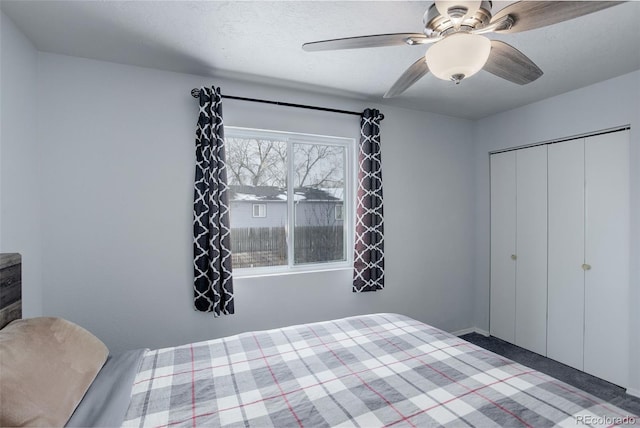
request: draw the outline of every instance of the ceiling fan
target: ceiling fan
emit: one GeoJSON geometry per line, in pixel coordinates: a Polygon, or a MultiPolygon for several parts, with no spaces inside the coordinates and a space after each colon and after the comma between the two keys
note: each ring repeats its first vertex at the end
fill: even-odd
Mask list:
{"type": "Polygon", "coordinates": [[[623,3],[622,1],[519,1],[506,6],[493,17],[491,12],[492,2],[487,0],[436,0],[425,13],[423,20],[425,26],[424,33],[401,33],[372,35],[326,40],[306,43],[302,46],[305,51],[313,51],[366,48],[401,45],[419,45],[434,44],[420,58],[407,69],[385,94],[384,98],[394,97],[402,93],[430,71],[438,78],[453,81],[457,84],[483,69],[497,76],[517,84],[523,85],[535,81],[543,74],[542,70],[525,55],[514,47],[501,41],[488,39],[484,34],[491,33],[514,33],[538,28],[562,22],[623,3]]]}

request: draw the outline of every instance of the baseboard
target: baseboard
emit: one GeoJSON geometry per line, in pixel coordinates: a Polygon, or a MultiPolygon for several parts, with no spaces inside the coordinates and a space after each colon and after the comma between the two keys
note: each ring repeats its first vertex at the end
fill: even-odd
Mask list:
{"type": "Polygon", "coordinates": [[[453,332],[451,332],[451,334],[456,336],[460,336],[471,333],[477,333],[484,336],[490,336],[489,332],[486,331],[476,327],[472,327],[464,329],[463,329],[453,332]]]}
{"type": "Polygon", "coordinates": [[[627,394],[635,397],[640,398],[640,390],[638,389],[631,388],[627,388],[626,391],[627,394]]]}

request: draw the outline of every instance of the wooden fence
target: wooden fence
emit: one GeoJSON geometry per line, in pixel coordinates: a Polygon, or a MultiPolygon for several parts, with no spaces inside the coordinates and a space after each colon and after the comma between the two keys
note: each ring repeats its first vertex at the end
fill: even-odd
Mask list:
{"type": "MultiPolygon", "coordinates": [[[[284,227],[272,227],[270,228],[235,228],[231,230],[231,242],[233,267],[238,268],[287,265],[287,252],[286,231],[284,227]]],[[[296,227],[294,235],[294,264],[301,264],[318,262],[339,261],[345,259],[344,248],[344,235],[343,226],[338,225],[334,226],[304,226],[296,227]]]]}

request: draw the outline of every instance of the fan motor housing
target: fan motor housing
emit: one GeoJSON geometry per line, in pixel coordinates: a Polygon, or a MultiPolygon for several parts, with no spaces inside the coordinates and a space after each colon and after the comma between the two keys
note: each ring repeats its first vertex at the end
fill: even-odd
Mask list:
{"type": "Polygon", "coordinates": [[[462,22],[458,30],[455,29],[453,24],[448,16],[441,15],[436,7],[435,3],[431,6],[425,14],[423,20],[425,27],[424,33],[429,37],[436,36],[443,36],[459,30],[466,31],[483,28],[488,25],[492,17],[491,10],[492,6],[492,2],[488,0],[483,0],[479,8],[473,15],[466,18],[462,22]]]}

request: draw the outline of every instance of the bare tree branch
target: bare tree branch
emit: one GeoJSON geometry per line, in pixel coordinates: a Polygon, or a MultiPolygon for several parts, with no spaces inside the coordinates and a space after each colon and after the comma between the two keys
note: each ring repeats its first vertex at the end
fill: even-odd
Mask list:
{"type": "MultiPolygon", "coordinates": [[[[231,184],[241,185],[287,187],[288,180],[287,167],[287,143],[283,141],[251,138],[228,138],[227,143],[227,158],[231,184]]],[[[318,188],[322,186],[333,187],[340,187],[344,181],[343,147],[318,144],[294,143],[293,148],[293,169],[296,180],[295,187],[309,187],[318,188]]]]}

